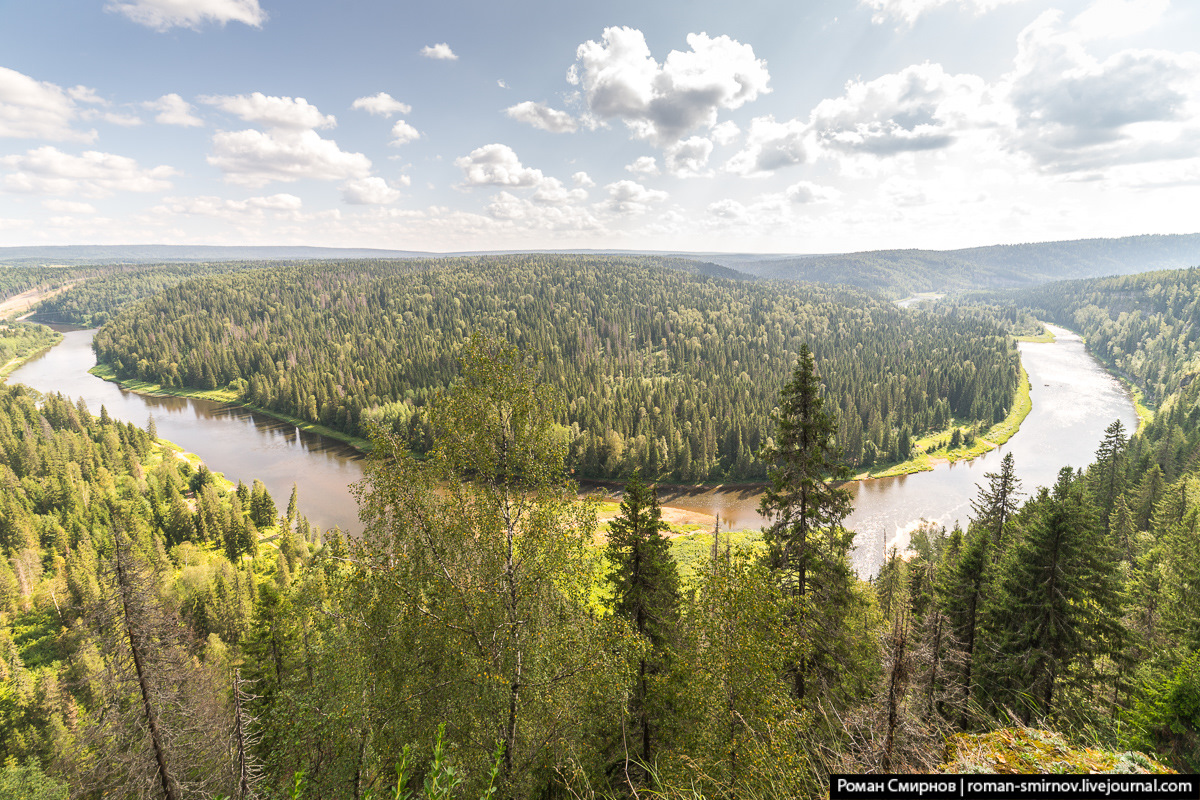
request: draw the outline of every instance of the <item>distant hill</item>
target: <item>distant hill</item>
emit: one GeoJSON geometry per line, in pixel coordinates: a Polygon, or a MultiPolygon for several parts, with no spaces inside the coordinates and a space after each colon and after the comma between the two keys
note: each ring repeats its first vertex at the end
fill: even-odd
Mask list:
{"type": "Polygon", "coordinates": [[[1200,234],[1180,235],[1147,235],[1114,239],[1096,239],[992,246],[946,251],[910,249],[807,256],[771,256],[753,260],[740,256],[707,256],[708,260],[765,278],[839,283],[903,294],[923,291],[1015,287],[1026,286],[1062,279],[1098,277],[1200,265],[1200,234]]]}
{"type": "Polygon", "coordinates": [[[339,260],[430,258],[455,256],[512,255],[521,252],[588,255],[641,255],[667,257],[670,266],[706,275],[738,279],[766,278],[852,285],[899,296],[917,292],[1021,287],[1065,279],[1100,277],[1200,265],[1200,234],[1158,235],[989,246],[946,251],[915,249],[869,251],[840,254],[768,254],[600,249],[572,249],[520,251],[469,251],[446,253],[361,248],[200,246],[170,245],[23,247],[0,248],[0,263],[75,264],[102,263],[339,260]],[[695,262],[694,268],[675,258],[695,262]]]}

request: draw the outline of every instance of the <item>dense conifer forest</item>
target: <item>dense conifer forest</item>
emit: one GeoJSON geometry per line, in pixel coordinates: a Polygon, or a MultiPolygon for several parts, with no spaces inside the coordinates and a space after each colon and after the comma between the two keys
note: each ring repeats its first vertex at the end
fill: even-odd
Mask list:
{"type": "Polygon", "coordinates": [[[854,467],[907,459],[914,435],[946,428],[952,420],[986,427],[1004,418],[1019,381],[1018,354],[992,318],[978,315],[909,313],[863,291],[825,286],[732,281],[698,274],[695,263],[659,259],[567,256],[500,256],[464,259],[303,265],[188,281],[123,310],[96,335],[96,354],[122,378],[148,380],[169,387],[230,388],[241,401],[363,437],[374,423],[406,437],[410,447],[424,453],[432,441],[426,409],[434,393],[456,375],[458,350],[472,330],[489,332],[543,356],[546,380],[562,389],[570,400],[557,419],[569,441],[569,463],[581,477],[623,477],[639,471],[648,478],[681,482],[764,479],[766,466],[756,455],[765,444],[779,379],[789,371],[802,343],[809,342],[822,371],[825,394],[835,406],[840,445],[854,467]]]}
{"type": "MultiPolygon", "coordinates": [[[[59,396],[39,397],[18,385],[0,393],[0,788],[37,797],[378,797],[403,795],[489,797],[820,797],[830,772],[994,769],[1012,757],[996,741],[1039,741],[1055,755],[1021,762],[1025,769],[1137,771],[1200,765],[1200,397],[1191,364],[1151,336],[1125,339],[1128,359],[1164,386],[1154,419],[1133,437],[1114,423],[1085,471],[1063,470],[1052,488],[1024,485],[1010,455],[978,486],[967,530],[923,529],[868,582],[849,571],[845,495],[821,479],[840,473],[834,369],[797,346],[795,363],[775,377],[760,457],[772,482],[763,507],[774,515],[760,548],[738,549],[723,536],[683,580],[653,490],[635,479],[610,520],[597,526],[596,502],[579,499],[565,469],[572,444],[558,425],[572,401],[550,360],[499,328],[463,337],[443,391],[429,393],[423,458],[414,457],[406,428],[380,427],[360,501],[367,530],[353,541],[309,527],[296,496],[279,505],[259,483],[232,487],[143,430],[59,396]]],[[[1132,303],[1187,341],[1189,303],[1154,299],[1191,297],[1192,271],[1090,289],[1083,319],[1135,320],[1132,303]]]]}

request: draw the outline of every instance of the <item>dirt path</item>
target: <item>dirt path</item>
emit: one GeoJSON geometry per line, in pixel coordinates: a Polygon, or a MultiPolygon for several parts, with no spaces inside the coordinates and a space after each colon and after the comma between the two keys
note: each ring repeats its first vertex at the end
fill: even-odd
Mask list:
{"type": "MultiPolygon", "coordinates": [[[[74,282],[52,289],[35,289],[7,298],[0,302],[0,319],[6,319],[23,311],[27,311],[39,302],[54,296],[74,286],[78,282],[74,282]]],[[[26,313],[21,319],[27,318],[30,314],[26,313]]]]}

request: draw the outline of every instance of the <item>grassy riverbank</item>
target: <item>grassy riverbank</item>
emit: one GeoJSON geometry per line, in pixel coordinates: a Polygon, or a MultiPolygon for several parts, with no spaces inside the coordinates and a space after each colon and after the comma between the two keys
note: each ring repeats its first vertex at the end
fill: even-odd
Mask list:
{"type": "Polygon", "coordinates": [[[914,451],[920,451],[918,455],[898,464],[860,473],[854,479],[890,477],[932,470],[936,465],[974,458],[991,450],[1008,441],[1017,431],[1032,409],[1029,378],[1022,366],[1020,384],[1014,397],[1013,405],[1005,419],[975,437],[971,444],[965,443],[966,434],[970,428],[955,424],[944,430],[918,438],[914,443],[914,451]],[[965,442],[957,447],[951,448],[945,445],[953,436],[957,429],[965,442]]]}
{"type": "Polygon", "coordinates": [[[148,381],[119,379],[110,365],[98,364],[88,372],[107,381],[116,383],[121,387],[140,394],[152,396],[168,396],[192,399],[201,399],[233,405],[253,411],[293,425],[302,430],[318,434],[340,441],[365,452],[370,451],[371,445],[369,440],[340,432],[319,424],[313,423],[240,401],[237,392],[226,389],[205,390],[168,388],[148,381]]]}

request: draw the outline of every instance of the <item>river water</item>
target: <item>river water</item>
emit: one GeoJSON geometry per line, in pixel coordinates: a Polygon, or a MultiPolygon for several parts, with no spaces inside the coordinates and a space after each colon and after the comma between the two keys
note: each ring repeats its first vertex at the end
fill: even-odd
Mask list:
{"type": "MultiPolygon", "coordinates": [[[[857,532],[854,561],[861,575],[873,573],[891,544],[905,545],[908,533],[925,519],[948,527],[965,522],[985,472],[997,472],[1003,453],[1013,452],[1017,474],[1026,493],[1053,482],[1061,466],[1083,467],[1090,463],[1106,427],[1117,418],[1132,432],[1138,422],[1129,393],[1088,354],[1077,334],[1049,325],[1058,338],[1053,344],[1020,343],[1021,358],[1030,378],[1033,409],[1018,432],[1006,445],[971,461],[937,467],[932,472],[852,483],[854,511],[845,524],[857,532]]],[[[103,405],[112,417],[144,426],[152,414],[159,435],[201,456],[209,468],[234,481],[261,478],[281,508],[296,483],[301,509],[314,524],[356,533],[362,529],[349,485],[362,477],[362,457],[350,447],[263,415],[211,401],[140,396],[86,373],[94,363],[91,330],[66,331],[64,342],[13,372],[8,381],[84,399],[93,414],[103,405]]],[[[757,528],[764,522],[757,512],[757,490],[748,487],[695,490],[662,489],[659,494],[664,504],[721,518],[722,528],[757,528]]]]}

